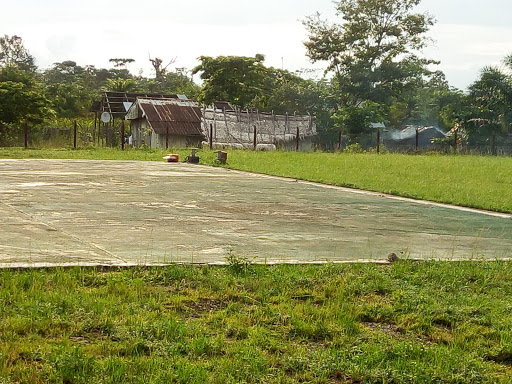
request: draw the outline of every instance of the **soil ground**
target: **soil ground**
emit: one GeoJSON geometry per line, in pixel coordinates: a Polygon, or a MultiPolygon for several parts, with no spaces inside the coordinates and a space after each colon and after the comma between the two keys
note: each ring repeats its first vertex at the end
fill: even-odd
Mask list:
{"type": "Polygon", "coordinates": [[[0,160],[0,267],[67,265],[156,265],[176,262],[193,263],[224,263],[229,253],[256,262],[280,263],[367,261],[385,260],[390,251],[402,257],[430,259],[512,258],[512,220],[510,216],[395,198],[377,194],[198,165],[127,161],[51,160],[31,159],[27,160],[0,160]]]}

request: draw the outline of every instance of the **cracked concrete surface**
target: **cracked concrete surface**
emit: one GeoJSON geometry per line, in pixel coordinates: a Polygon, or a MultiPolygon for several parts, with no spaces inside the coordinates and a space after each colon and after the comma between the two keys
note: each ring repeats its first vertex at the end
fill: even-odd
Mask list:
{"type": "Polygon", "coordinates": [[[512,258],[512,218],[508,215],[491,214],[357,191],[216,168],[183,164],[123,161],[50,160],[31,159],[27,160],[0,160],[0,267],[67,265],[158,265],[176,262],[193,263],[223,263],[229,251],[257,262],[332,262],[385,260],[389,252],[402,253],[403,257],[459,260],[474,258],[512,258]]]}

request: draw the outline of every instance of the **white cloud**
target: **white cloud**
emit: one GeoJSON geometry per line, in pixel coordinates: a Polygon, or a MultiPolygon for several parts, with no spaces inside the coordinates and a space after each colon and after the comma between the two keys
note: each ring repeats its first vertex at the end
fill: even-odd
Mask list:
{"type": "Polygon", "coordinates": [[[441,61],[440,67],[446,74],[448,79],[452,85],[463,89],[477,79],[480,69],[489,65],[499,65],[504,57],[512,51],[512,42],[508,39],[512,32],[512,27],[467,25],[461,24],[439,24],[432,29],[431,35],[436,41],[436,45],[425,50],[425,55],[441,61]]]}
{"type": "MultiPolygon", "coordinates": [[[[45,68],[56,62],[72,59],[82,65],[91,64],[100,67],[109,67],[109,59],[115,57],[129,57],[137,60],[130,68],[136,73],[140,67],[149,75],[151,68],[147,54],[167,60],[177,56],[176,66],[191,68],[197,64],[197,57],[201,55],[243,55],[266,54],[266,64],[280,68],[283,56],[285,68],[292,70],[322,66],[310,64],[302,43],[306,38],[306,32],[300,21],[318,10],[325,16],[335,20],[334,6],[331,0],[261,0],[257,2],[246,0],[227,0],[220,2],[205,0],[174,1],[170,0],[154,0],[146,3],[134,0],[127,0],[117,3],[100,0],[48,0],[44,2],[37,0],[0,0],[8,4],[2,4],[3,16],[0,34],[19,35],[24,39],[26,47],[35,56],[40,67],[45,68]]],[[[505,0],[423,0],[421,7],[434,15],[441,22],[432,29],[431,34],[438,43],[425,51],[425,56],[442,61],[438,68],[446,72],[449,82],[462,89],[477,78],[479,69],[487,65],[498,64],[504,56],[512,52],[512,45],[509,41],[512,29],[509,25],[512,2],[505,0]]]]}

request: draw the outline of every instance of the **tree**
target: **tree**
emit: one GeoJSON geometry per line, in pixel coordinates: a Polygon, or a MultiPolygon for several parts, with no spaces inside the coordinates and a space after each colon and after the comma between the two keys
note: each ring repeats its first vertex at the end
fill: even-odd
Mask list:
{"type": "Polygon", "coordinates": [[[265,105],[265,82],[267,74],[267,69],[264,65],[264,56],[259,54],[254,57],[232,56],[220,56],[215,58],[206,56],[200,57],[201,64],[195,67],[192,72],[194,74],[201,72],[200,76],[203,81],[203,85],[199,97],[199,101],[209,104],[217,100],[225,100],[242,109],[253,107],[258,108],[265,105]]]}
{"type": "Polygon", "coordinates": [[[51,68],[43,72],[43,76],[46,86],[46,93],[52,103],[53,108],[56,112],[58,117],[71,118],[81,116],[85,116],[88,112],[92,101],[105,81],[99,82],[96,69],[90,66],[83,67],[78,65],[75,61],[68,60],[58,63],[54,63],[51,68]]]}
{"type": "Polygon", "coordinates": [[[36,68],[34,59],[25,48],[23,44],[22,38],[15,35],[13,36],[4,35],[4,37],[0,37],[0,66],[15,66],[22,70],[34,71],[36,68]]]}
{"type": "Polygon", "coordinates": [[[133,92],[137,90],[137,82],[133,79],[129,79],[118,78],[114,79],[107,79],[106,86],[109,91],[122,92],[133,92]]]}
{"type": "Polygon", "coordinates": [[[411,88],[418,86],[422,78],[430,74],[426,66],[436,62],[418,57],[416,53],[426,45],[428,41],[425,34],[435,21],[429,14],[412,14],[413,8],[419,4],[421,0],[342,0],[337,3],[337,13],[342,19],[340,23],[331,24],[321,19],[319,14],[307,18],[304,22],[308,32],[308,39],[305,43],[308,55],[313,62],[326,61],[328,65],[326,72],[333,72],[339,110],[336,114],[345,131],[355,134],[363,132],[369,128],[368,118],[361,118],[361,111],[354,107],[370,108],[374,118],[384,118],[384,114],[375,110],[376,104],[380,110],[387,108],[404,92],[411,88]],[[350,127],[346,124],[357,124],[350,127]]]}
{"type": "Polygon", "coordinates": [[[316,123],[318,135],[318,143],[326,147],[332,147],[332,143],[338,140],[338,136],[337,132],[333,132],[333,123],[332,114],[335,109],[336,103],[332,97],[331,86],[330,82],[326,79],[316,80],[302,78],[303,71],[292,73],[288,71],[270,67],[267,70],[265,90],[266,94],[265,99],[266,106],[262,110],[268,112],[272,111],[277,114],[296,113],[302,115],[310,114],[316,118],[316,123]]]}
{"type": "MultiPolygon", "coordinates": [[[[492,136],[499,135],[503,135],[509,132],[512,126],[512,76],[508,74],[496,67],[487,67],[482,70],[479,79],[472,84],[469,88],[469,99],[473,107],[472,113],[469,119],[467,119],[465,126],[469,134],[475,138],[479,136],[487,139],[492,136]]],[[[510,55],[504,61],[506,65],[510,65],[510,55]]]]}
{"type": "Polygon", "coordinates": [[[418,86],[411,89],[400,94],[399,98],[395,98],[389,109],[388,116],[388,121],[392,127],[398,128],[404,125],[427,125],[436,126],[445,131],[452,129],[454,125],[461,122],[461,117],[464,116],[466,107],[466,95],[461,91],[450,86],[446,80],[444,74],[440,71],[436,71],[428,81],[422,81],[418,86]]]}
{"type": "Polygon", "coordinates": [[[297,74],[284,70],[271,67],[266,69],[265,84],[263,88],[265,92],[265,105],[263,110],[269,111],[273,111],[277,114],[293,113],[302,114],[311,113],[319,104],[323,104],[324,101],[320,93],[319,83],[312,80],[308,80],[301,77],[297,74]]]}
{"type": "Polygon", "coordinates": [[[135,60],[130,58],[112,58],[108,60],[110,61],[108,62],[114,63],[114,67],[119,68],[126,68],[128,64],[135,62],[135,60]]]}
{"type": "Polygon", "coordinates": [[[46,118],[52,117],[54,113],[50,107],[50,103],[44,94],[44,88],[42,84],[38,83],[32,73],[24,71],[12,66],[0,68],[0,143],[4,143],[19,132],[23,120],[26,119],[32,124],[39,124],[46,118]]]}
{"type": "Polygon", "coordinates": [[[162,59],[157,57],[153,60],[150,56],[149,58],[149,62],[150,61],[155,71],[155,80],[159,80],[163,77],[164,77],[167,72],[168,67],[176,62],[176,58],[171,59],[168,63],[167,65],[163,66],[163,61],[162,59]]]}

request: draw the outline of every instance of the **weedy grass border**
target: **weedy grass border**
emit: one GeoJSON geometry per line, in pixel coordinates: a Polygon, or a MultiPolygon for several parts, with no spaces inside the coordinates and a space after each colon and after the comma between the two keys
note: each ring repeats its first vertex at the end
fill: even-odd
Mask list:
{"type": "Polygon", "coordinates": [[[220,266],[177,266],[103,270],[92,268],[63,268],[12,271],[0,270],[0,302],[2,325],[0,329],[0,382],[60,383],[169,382],[205,383],[286,383],[303,382],[326,383],[411,383],[508,383],[512,374],[512,317],[509,297],[512,292],[512,263],[499,261],[483,262],[414,262],[402,260],[391,265],[351,264],[314,266],[292,265],[266,266],[249,264],[220,266]]]}

